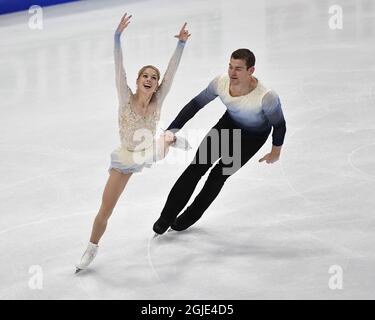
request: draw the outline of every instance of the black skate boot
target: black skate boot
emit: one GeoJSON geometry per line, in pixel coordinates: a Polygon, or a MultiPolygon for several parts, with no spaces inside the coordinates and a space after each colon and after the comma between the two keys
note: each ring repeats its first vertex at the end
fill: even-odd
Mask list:
{"type": "Polygon", "coordinates": [[[153,227],[153,231],[157,234],[160,235],[166,232],[168,228],[169,228],[171,223],[167,221],[161,217],[154,223],[153,227]]]}
{"type": "Polygon", "coordinates": [[[192,212],[187,212],[185,211],[184,213],[177,217],[171,225],[170,228],[176,231],[182,231],[187,229],[192,225],[199,220],[202,215],[193,215],[192,212]]]}

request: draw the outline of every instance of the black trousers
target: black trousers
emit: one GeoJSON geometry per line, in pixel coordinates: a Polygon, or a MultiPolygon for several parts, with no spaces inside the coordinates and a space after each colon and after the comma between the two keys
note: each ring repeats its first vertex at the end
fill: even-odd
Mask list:
{"type": "Polygon", "coordinates": [[[249,133],[235,125],[226,111],[221,118],[210,130],[201,143],[192,162],[181,175],[174,185],[169,194],[166,202],[161,214],[162,219],[172,225],[172,229],[181,231],[187,228],[198,220],[218,195],[226,181],[230,176],[236,172],[248,161],[253,157],[266,141],[270,132],[256,135],[249,133]],[[213,166],[202,189],[191,204],[186,209],[182,215],[175,220],[178,215],[188,202],[201,178],[213,166]]]}

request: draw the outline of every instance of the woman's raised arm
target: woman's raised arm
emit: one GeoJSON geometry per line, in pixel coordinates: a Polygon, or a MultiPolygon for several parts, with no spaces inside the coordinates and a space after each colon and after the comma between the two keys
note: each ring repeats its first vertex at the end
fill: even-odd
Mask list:
{"type": "Polygon", "coordinates": [[[178,35],[174,36],[179,39],[177,46],[169,62],[168,66],[158,90],[158,99],[160,103],[164,100],[170,89],[181,58],[184,46],[191,34],[185,29],[187,24],[186,21],[180,31],[178,35]]]}
{"type": "Polygon", "coordinates": [[[130,22],[131,15],[128,17],[126,12],[122,18],[120,23],[117,28],[114,37],[114,50],[115,72],[115,77],[116,85],[118,96],[120,106],[124,106],[129,100],[129,90],[126,75],[123,64],[123,58],[121,44],[121,35],[124,30],[130,22]]]}

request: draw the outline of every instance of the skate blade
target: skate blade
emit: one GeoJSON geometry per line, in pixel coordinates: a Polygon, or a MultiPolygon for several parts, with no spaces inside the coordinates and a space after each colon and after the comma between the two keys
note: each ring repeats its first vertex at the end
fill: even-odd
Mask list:
{"type": "Polygon", "coordinates": [[[170,228],[166,231],[169,232],[175,231],[171,228],[170,228]]]}
{"type": "Polygon", "coordinates": [[[76,268],[75,274],[79,273],[79,272],[83,270],[79,268],[76,268]]]}
{"type": "Polygon", "coordinates": [[[154,233],[153,239],[158,238],[156,237],[160,236],[158,233],[154,233]]]}

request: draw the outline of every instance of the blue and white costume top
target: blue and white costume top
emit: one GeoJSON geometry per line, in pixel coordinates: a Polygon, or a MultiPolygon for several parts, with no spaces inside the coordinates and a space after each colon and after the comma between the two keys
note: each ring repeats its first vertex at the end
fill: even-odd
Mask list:
{"type": "Polygon", "coordinates": [[[215,98],[219,97],[225,106],[230,117],[235,124],[247,133],[259,136],[268,134],[273,126],[273,145],[277,146],[281,146],[284,140],[286,129],[286,125],[281,106],[280,99],[276,92],[267,88],[258,80],[256,88],[246,95],[238,96],[234,97],[230,95],[230,80],[227,74],[219,75],[209,83],[208,87],[191,100],[180,112],[173,122],[169,125],[168,130],[176,131],[182,128],[186,122],[192,118],[198,111],[215,98]]]}

